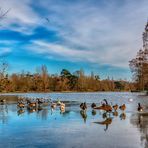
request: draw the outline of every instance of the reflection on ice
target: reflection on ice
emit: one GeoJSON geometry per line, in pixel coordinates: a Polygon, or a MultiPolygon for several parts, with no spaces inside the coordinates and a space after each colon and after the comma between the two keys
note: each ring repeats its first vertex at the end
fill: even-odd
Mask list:
{"type": "Polygon", "coordinates": [[[98,122],[94,122],[94,123],[102,125],[106,125],[106,129],[105,127],[104,131],[107,131],[108,127],[112,122],[112,118],[107,118],[103,121],[98,122]]]}
{"type": "Polygon", "coordinates": [[[146,148],[148,147],[148,113],[136,113],[138,114],[133,114],[131,117],[130,121],[133,125],[137,127],[141,135],[141,145],[142,145],[146,148]]]}
{"type": "MultiPolygon", "coordinates": [[[[122,147],[131,148],[148,148],[148,127],[147,100],[146,98],[138,95],[139,94],[125,93],[66,93],[68,94],[60,93],[51,93],[53,100],[53,104],[56,100],[56,98],[61,98],[61,102],[63,102],[66,106],[65,110],[63,113],[57,105],[55,109],[48,105],[40,105],[36,107],[27,108],[26,103],[24,108],[17,107],[17,102],[2,104],[0,106],[0,139],[1,147],[36,147],[62,147],[66,148],[73,147],[98,147],[98,145],[104,148],[110,147],[111,148],[117,147],[118,148],[122,147]],[[106,112],[101,110],[95,110],[91,108],[92,101],[98,105],[105,98],[107,98],[109,105],[112,101],[112,106],[116,104],[120,106],[125,103],[126,105],[126,110],[114,109],[110,112],[106,112]],[[137,108],[138,101],[142,106],[144,105],[145,112],[138,113],[137,108]],[[87,102],[87,110],[80,110],[80,102],[87,102]],[[133,102],[129,102],[129,98],[133,98],[133,102]]],[[[28,94],[28,97],[32,95],[38,97],[43,97],[50,94],[28,94]]]]}

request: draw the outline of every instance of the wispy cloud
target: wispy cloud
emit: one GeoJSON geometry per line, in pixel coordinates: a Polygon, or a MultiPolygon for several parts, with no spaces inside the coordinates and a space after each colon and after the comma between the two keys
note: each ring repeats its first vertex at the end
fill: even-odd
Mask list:
{"type": "Polygon", "coordinates": [[[4,0],[6,1],[0,0],[0,5],[3,11],[10,9],[10,10],[5,19],[2,20],[2,29],[8,29],[18,31],[26,34],[31,32],[36,26],[39,22],[40,18],[39,18],[37,13],[32,10],[31,5],[30,7],[31,1],[29,0],[4,0]]]}
{"type": "MultiPolygon", "coordinates": [[[[21,45],[21,49],[25,50],[21,52],[31,51],[35,55],[43,55],[47,58],[52,58],[56,60],[60,60],[78,62],[86,62],[91,65],[92,64],[107,65],[115,67],[119,67],[128,69],[128,62],[131,58],[135,56],[137,51],[141,47],[142,43],[141,36],[142,38],[142,32],[147,19],[148,9],[148,0],[133,0],[135,1],[127,0],[120,1],[116,0],[88,0],[84,1],[78,0],[74,1],[58,0],[54,1],[50,0],[39,0],[36,2],[33,0],[0,0],[1,7],[5,10],[10,8],[11,10],[6,19],[2,20],[3,27],[0,28],[0,30],[15,31],[20,33],[20,39],[14,35],[14,39],[17,41],[24,40],[23,44],[21,45]],[[49,22],[44,19],[49,18],[49,22]],[[49,31],[49,35],[47,34],[49,31]]],[[[12,44],[12,51],[14,46],[13,44],[12,44]]],[[[18,49],[18,51],[20,47],[20,43],[18,49]]]]}
{"type": "MultiPolygon", "coordinates": [[[[86,54],[79,55],[72,54],[73,58],[75,55],[75,60],[80,59],[76,57],[82,57],[81,61],[84,59],[83,56],[87,58],[88,61],[98,62],[98,64],[109,64],[115,66],[128,67],[128,61],[135,55],[137,50],[140,48],[142,43],[141,38],[142,33],[147,16],[148,2],[144,0],[140,2],[137,0],[131,2],[127,0],[123,2],[115,1],[111,1],[107,2],[102,0],[102,3],[91,1],[74,3],[73,4],[64,2],[62,3],[47,2],[42,3],[44,7],[48,12],[51,23],[47,28],[50,29],[55,29],[63,40],[62,44],[56,45],[57,46],[61,46],[62,50],[65,47],[69,49],[74,48],[77,52],[79,49],[80,53],[83,49],[86,53],[86,54]],[[86,56],[89,51],[90,56],[86,56]],[[48,4],[51,7],[47,7],[48,4]]],[[[59,54],[63,54],[60,50],[55,51],[59,54]]],[[[70,54],[67,54],[67,59],[69,59],[70,54]]],[[[69,52],[73,52],[70,49],[69,52]]]]}

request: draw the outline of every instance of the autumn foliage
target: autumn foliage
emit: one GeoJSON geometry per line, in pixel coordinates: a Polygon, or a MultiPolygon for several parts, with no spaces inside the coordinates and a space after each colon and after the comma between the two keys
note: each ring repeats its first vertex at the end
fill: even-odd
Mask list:
{"type": "Polygon", "coordinates": [[[59,75],[55,74],[56,75],[50,74],[48,72],[47,67],[44,65],[39,68],[38,67],[38,72],[32,74],[28,72],[23,72],[20,74],[16,74],[8,75],[4,70],[1,72],[0,83],[0,91],[3,92],[40,92],[61,91],[110,91],[129,91],[133,89],[133,84],[130,83],[126,81],[120,80],[116,81],[112,79],[106,78],[108,79],[101,80],[99,76],[94,74],[93,72],[89,75],[85,75],[84,71],[82,69],[74,72],[72,73],[64,68],[59,75]]]}

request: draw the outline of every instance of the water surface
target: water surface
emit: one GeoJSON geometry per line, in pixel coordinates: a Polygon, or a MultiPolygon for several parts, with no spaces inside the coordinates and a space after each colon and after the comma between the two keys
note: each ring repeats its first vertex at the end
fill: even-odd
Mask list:
{"type": "Polygon", "coordinates": [[[49,93],[9,94],[7,95],[15,95],[35,98],[38,97],[51,98],[55,101],[59,97],[62,101],[66,101],[66,110],[64,114],[60,112],[59,108],[56,108],[53,112],[49,106],[42,107],[42,109],[34,111],[25,109],[23,111],[18,109],[15,103],[4,105],[0,105],[0,147],[10,148],[17,147],[25,147],[29,148],[37,147],[41,148],[52,147],[59,148],[57,147],[70,148],[81,148],[83,147],[88,148],[92,147],[107,148],[148,148],[148,97],[138,93],[105,93],[102,92],[98,93],[49,93]],[[98,103],[102,101],[103,99],[107,99],[109,103],[115,104],[116,103],[120,105],[125,102],[127,108],[125,112],[118,110],[118,113],[114,114],[106,114],[101,111],[93,111],[90,106],[92,102],[98,103]],[[81,111],[79,107],[80,102],[84,102],[85,101],[87,102],[88,106],[86,113],[81,111]],[[145,106],[145,110],[142,114],[137,112],[137,103],[140,102],[145,106]],[[134,101],[130,102],[131,98],[134,101]]]}

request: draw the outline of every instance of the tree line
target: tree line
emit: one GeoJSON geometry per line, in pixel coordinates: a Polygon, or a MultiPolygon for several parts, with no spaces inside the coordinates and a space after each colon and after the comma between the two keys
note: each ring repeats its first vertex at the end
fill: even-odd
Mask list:
{"type": "Polygon", "coordinates": [[[0,92],[40,92],[61,91],[81,91],[79,92],[88,91],[92,92],[97,91],[129,91],[135,88],[134,84],[127,81],[121,80],[114,80],[109,78],[102,80],[100,79],[99,75],[95,75],[92,71],[90,75],[85,75],[84,71],[82,69],[74,72],[72,73],[66,69],[62,69],[61,73],[59,75],[57,74],[49,74],[48,71],[47,67],[44,65],[41,66],[36,73],[32,74],[29,72],[23,72],[19,74],[18,73],[14,73],[10,75],[6,74],[7,64],[2,64],[1,70],[0,73],[0,92]]]}

